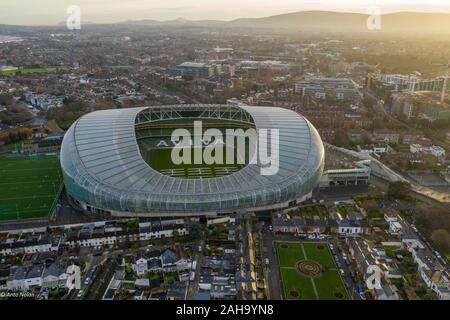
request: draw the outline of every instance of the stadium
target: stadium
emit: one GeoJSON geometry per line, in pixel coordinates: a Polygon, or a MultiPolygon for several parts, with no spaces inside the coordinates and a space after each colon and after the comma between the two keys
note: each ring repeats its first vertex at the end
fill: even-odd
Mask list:
{"type": "MultiPolygon", "coordinates": [[[[165,106],[107,110],[93,112],[82,117],[73,124],[65,135],[60,156],[63,177],[67,192],[81,207],[91,212],[106,212],[114,216],[164,216],[207,215],[245,211],[249,212],[268,211],[288,207],[308,198],[322,175],[324,163],[324,148],[318,132],[305,118],[291,110],[272,107],[216,105],[173,105],[165,106]],[[192,135],[196,140],[195,125],[200,120],[202,124],[201,135],[214,127],[218,135],[230,129],[240,132],[253,129],[257,132],[278,130],[278,142],[276,148],[271,147],[271,152],[278,151],[277,171],[269,175],[261,174],[266,164],[251,161],[251,153],[239,161],[208,164],[201,162],[174,164],[171,155],[175,147],[171,138],[174,130],[181,129],[192,135]]],[[[238,157],[235,146],[226,140],[223,153],[238,157]]],[[[252,150],[251,142],[246,141],[245,150],[252,150]]],[[[207,148],[202,142],[201,151],[207,148]]]]}

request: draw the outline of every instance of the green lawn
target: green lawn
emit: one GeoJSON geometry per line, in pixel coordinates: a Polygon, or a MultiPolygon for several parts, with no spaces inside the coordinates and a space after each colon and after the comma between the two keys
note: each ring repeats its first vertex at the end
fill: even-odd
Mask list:
{"type": "Polygon", "coordinates": [[[327,219],[328,217],[328,211],[324,205],[316,205],[312,206],[309,206],[301,208],[296,211],[291,213],[292,215],[305,217],[306,218],[314,218],[312,217],[317,216],[321,219],[327,219]]]}
{"type": "Polygon", "coordinates": [[[0,220],[9,220],[24,219],[48,216],[55,200],[55,197],[59,190],[62,184],[62,176],[60,167],[59,158],[55,156],[44,156],[42,157],[10,157],[0,158],[0,220]]]}
{"type": "Polygon", "coordinates": [[[295,269],[282,268],[281,273],[282,273],[284,292],[287,299],[291,299],[298,300],[296,299],[307,300],[315,300],[316,298],[311,279],[306,277],[299,276],[299,275],[295,269]],[[298,297],[291,296],[291,291],[295,291],[299,292],[300,296],[298,297]]]}
{"type": "Polygon", "coordinates": [[[346,290],[342,282],[339,272],[336,270],[329,270],[321,275],[320,277],[314,279],[315,284],[317,289],[320,300],[337,300],[336,294],[342,296],[342,299],[348,299],[348,295],[346,290]]]}
{"type": "Polygon", "coordinates": [[[60,70],[65,70],[65,68],[63,67],[50,67],[48,68],[29,68],[13,70],[8,70],[0,71],[0,74],[7,75],[15,75],[18,73],[23,74],[42,73],[49,73],[56,72],[60,70]]]}
{"type": "Polygon", "coordinates": [[[280,262],[280,266],[289,267],[294,267],[296,262],[302,260],[304,260],[304,256],[301,248],[301,244],[299,243],[285,243],[277,242],[276,245],[278,256],[280,262]],[[282,248],[286,246],[288,247],[286,248],[282,248]]]}
{"type": "Polygon", "coordinates": [[[304,242],[303,245],[308,260],[312,260],[317,262],[323,266],[323,267],[330,268],[335,268],[335,264],[331,254],[329,251],[328,245],[325,243],[314,243],[304,242]]]}
{"type": "MultiPolygon", "coordinates": [[[[215,177],[225,176],[238,171],[245,165],[233,164],[211,164],[211,165],[203,163],[199,164],[195,164],[193,159],[194,155],[194,148],[191,148],[191,164],[175,164],[172,160],[172,149],[154,149],[146,153],[145,160],[152,168],[164,174],[176,177],[180,177],[189,179],[193,179],[215,177]]],[[[225,148],[225,150],[230,150],[229,148],[225,148]]],[[[204,147],[202,151],[203,154],[204,147]]]]}
{"type": "Polygon", "coordinates": [[[286,299],[303,300],[339,300],[343,299],[348,300],[349,296],[342,281],[333,259],[327,243],[297,242],[276,242],[275,246],[277,250],[285,297],[286,299]],[[297,271],[296,266],[297,262],[304,260],[313,261],[321,265],[322,269],[321,273],[315,277],[310,277],[297,271]]]}
{"type": "MultiPolygon", "coordinates": [[[[192,147],[190,149],[190,163],[175,164],[172,158],[172,152],[182,158],[186,150],[176,149],[171,139],[171,135],[175,129],[185,129],[189,131],[191,135],[191,139],[194,132],[194,123],[192,119],[171,119],[137,126],[136,133],[141,153],[146,162],[154,169],[164,174],[176,177],[191,179],[217,177],[229,175],[242,169],[245,165],[237,163],[237,154],[236,141],[234,147],[223,145],[223,154],[212,154],[212,157],[219,161],[219,163],[208,164],[204,162],[205,143],[201,146],[202,159],[202,163],[195,163],[194,150],[199,150],[192,147]],[[233,155],[234,162],[227,165],[227,155],[233,155]]],[[[222,135],[221,142],[226,143],[225,133],[227,129],[241,129],[245,130],[252,127],[251,125],[243,123],[224,120],[222,121],[207,119],[201,119],[204,133],[207,128],[215,128],[219,129],[222,135]]],[[[248,154],[249,144],[246,140],[246,151],[248,154]]],[[[248,163],[249,157],[247,153],[244,163],[248,163]]]]}

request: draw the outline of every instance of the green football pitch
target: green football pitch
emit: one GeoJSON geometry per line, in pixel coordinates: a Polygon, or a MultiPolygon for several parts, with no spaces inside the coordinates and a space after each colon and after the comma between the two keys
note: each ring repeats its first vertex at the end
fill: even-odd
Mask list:
{"type": "Polygon", "coordinates": [[[171,140],[171,133],[176,129],[182,128],[188,130],[193,136],[193,119],[173,119],[165,121],[142,125],[136,128],[136,132],[141,153],[146,162],[154,169],[166,175],[189,179],[194,179],[226,176],[242,169],[249,161],[249,141],[245,140],[245,160],[240,155],[241,161],[238,161],[238,154],[236,146],[232,147],[226,144],[225,133],[227,129],[241,129],[245,130],[253,127],[251,125],[243,123],[238,123],[231,121],[221,121],[201,119],[203,131],[209,128],[217,128],[222,134],[222,153],[215,154],[215,151],[211,154],[213,158],[218,159],[217,163],[209,164],[205,163],[203,155],[201,163],[195,163],[194,158],[195,150],[201,149],[201,154],[205,155],[205,144],[196,149],[192,146],[189,150],[181,150],[176,148],[171,140]],[[176,164],[173,160],[173,153],[182,157],[185,151],[190,153],[190,160],[186,163],[176,164]],[[233,161],[227,162],[227,155],[232,155],[233,161]]]}
{"type": "Polygon", "coordinates": [[[14,157],[0,158],[0,221],[47,217],[52,209],[56,197],[62,185],[62,177],[59,158],[55,156],[43,156],[41,157],[14,157]]]}
{"type": "Polygon", "coordinates": [[[291,300],[348,300],[349,296],[336,267],[327,243],[297,242],[276,242],[275,244],[277,251],[285,298],[291,300]]]}

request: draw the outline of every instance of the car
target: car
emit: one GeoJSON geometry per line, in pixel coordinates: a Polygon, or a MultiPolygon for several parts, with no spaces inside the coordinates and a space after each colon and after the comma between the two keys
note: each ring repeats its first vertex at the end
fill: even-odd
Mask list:
{"type": "Polygon", "coordinates": [[[307,236],[308,239],[313,240],[316,238],[314,234],[311,234],[307,236]]]}
{"type": "Polygon", "coordinates": [[[346,253],[342,253],[342,256],[345,261],[347,258],[347,257],[346,253]]]}
{"type": "Polygon", "coordinates": [[[91,279],[89,278],[91,277],[87,277],[84,282],[85,285],[88,285],[89,284],[91,279]]]}
{"type": "Polygon", "coordinates": [[[333,244],[330,243],[329,246],[332,251],[334,248],[333,244]]]}
{"type": "Polygon", "coordinates": [[[83,296],[84,292],[84,290],[80,290],[77,295],[77,298],[81,298],[83,296]]]}
{"type": "Polygon", "coordinates": [[[342,266],[338,260],[336,263],[336,264],[338,268],[341,268],[342,266]]]}
{"type": "Polygon", "coordinates": [[[271,225],[269,225],[269,231],[273,231],[273,226],[271,225]]]}
{"type": "Polygon", "coordinates": [[[361,299],[362,300],[366,300],[366,297],[364,292],[360,292],[359,295],[361,299]]]}
{"type": "Polygon", "coordinates": [[[265,264],[268,265],[270,264],[270,262],[268,258],[265,259],[265,264]]]}
{"type": "Polygon", "coordinates": [[[345,276],[345,273],[343,269],[339,269],[340,274],[341,276],[345,276]]]}

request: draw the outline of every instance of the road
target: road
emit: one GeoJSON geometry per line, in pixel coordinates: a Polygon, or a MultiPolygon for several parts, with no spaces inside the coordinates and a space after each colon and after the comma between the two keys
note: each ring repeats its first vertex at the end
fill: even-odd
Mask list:
{"type": "Polygon", "coordinates": [[[193,247],[196,253],[194,258],[193,261],[196,261],[196,266],[195,270],[192,271],[195,272],[195,277],[193,281],[189,281],[187,295],[187,300],[194,300],[196,296],[199,291],[199,286],[200,274],[201,266],[203,258],[203,252],[198,252],[198,250],[196,250],[199,246],[204,247],[204,240],[203,240],[194,243],[196,244],[193,247]]]}
{"type": "Polygon", "coordinates": [[[266,266],[267,274],[267,281],[269,288],[269,300],[283,300],[283,294],[280,270],[277,256],[276,252],[274,248],[274,237],[273,233],[268,230],[267,226],[263,226],[262,232],[263,246],[263,260],[268,259],[270,264],[266,266]]]}
{"type": "MultiPolygon", "coordinates": [[[[340,269],[344,270],[344,276],[340,275],[343,281],[352,300],[360,300],[360,297],[356,288],[357,283],[352,279],[349,266],[344,259],[343,254],[345,251],[345,245],[344,245],[334,237],[333,239],[329,241],[333,246],[335,255],[333,255],[335,262],[338,261],[340,265],[340,269]]],[[[347,259],[349,259],[350,255],[347,251],[347,259]]]]}
{"type": "Polygon", "coordinates": [[[239,267],[241,267],[241,272],[245,279],[246,290],[243,293],[243,298],[246,300],[253,300],[252,290],[251,289],[251,285],[249,288],[249,284],[251,280],[249,277],[251,270],[251,266],[249,248],[248,242],[249,240],[249,233],[251,232],[251,228],[248,215],[244,214],[240,214],[239,220],[241,221],[240,227],[241,237],[241,254],[243,258],[243,264],[239,267]]]}

